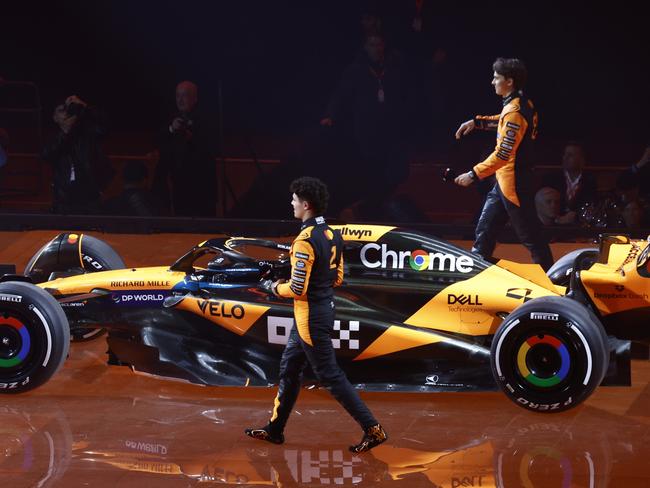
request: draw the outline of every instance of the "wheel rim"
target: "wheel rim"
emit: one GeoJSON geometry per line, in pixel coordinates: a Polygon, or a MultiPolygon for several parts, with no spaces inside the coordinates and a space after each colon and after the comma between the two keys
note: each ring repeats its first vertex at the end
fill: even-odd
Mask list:
{"type": "Polygon", "coordinates": [[[557,386],[567,378],[571,365],[571,358],[568,350],[562,339],[550,334],[536,334],[528,337],[520,344],[517,354],[516,366],[519,373],[525,381],[537,387],[546,388],[557,386]]]}
{"type": "Polygon", "coordinates": [[[28,356],[31,349],[31,337],[28,329],[22,321],[15,317],[0,315],[0,368],[13,368],[23,363],[28,356]]]}
{"type": "Polygon", "coordinates": [[[45,348],[43,344],[47,341],[44,331],[39,327],[40,321],[29,313],[21,313],[11,310],[2,310],[0,314],[0,382],[7,383],[20,380],[24,374],[32,371],[42,361],[45,354],[45,348]]]}

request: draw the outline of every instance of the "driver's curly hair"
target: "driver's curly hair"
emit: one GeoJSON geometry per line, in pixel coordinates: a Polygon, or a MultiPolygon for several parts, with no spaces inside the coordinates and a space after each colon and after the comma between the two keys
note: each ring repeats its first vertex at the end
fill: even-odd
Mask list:
{"type": "Polygon", "coordinates": [[[310,205],[316,215],[322,215],[326,211],[329,199],[329,193],[326,185],[320,179],[312,177],[305,176],[295,179],[290,185],[290,191],[296,194],[300,200],[307,201],[310,205]]]}

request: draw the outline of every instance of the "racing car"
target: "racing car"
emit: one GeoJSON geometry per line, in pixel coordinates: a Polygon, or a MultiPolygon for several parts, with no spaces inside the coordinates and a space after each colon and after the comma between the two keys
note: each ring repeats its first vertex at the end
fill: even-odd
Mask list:
{"type": "MultiPolygon", "coordinates": [[[[574,251],[557,261],[546,275],[539,265],[483,258],[440,239],[399,227],[349,224],[336,226],[344,239],[345,283],[335,291],[336,316],[331,337],[339,362],[356,388],[375,391],[501,390],[518,405],[538,412],[556,412],[572,408],[586,399],[598,385],[630,385],[630,340],[648,342],[649,243],[617,235],[601,236],[599,247],[574,251]]],[[[293,323],[292,302],[275,296],[260,285],[261,279],[289,277],[289,241],[226,236],[200,242],[170,266],[126,268],[118,254],[105,243],[89,235],[63,233],[51,240],[30,260],[23,275],[8,275],[0,279],[0,391],[11,393],[29,390],[47,381],[58,370],[67,355],[70,339],[84,341],[107,332],[108,364],[128,366],[136,371],[208,385],[270,386],[278,383],[279,359],[293,323]]],[[[314,381],[307,371],[306,382],[314,381]]]]}

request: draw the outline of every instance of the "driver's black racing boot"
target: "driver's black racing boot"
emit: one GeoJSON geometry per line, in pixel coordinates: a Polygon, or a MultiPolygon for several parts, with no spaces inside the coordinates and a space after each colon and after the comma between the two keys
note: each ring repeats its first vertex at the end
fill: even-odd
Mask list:
{"type": "Polygon", "coordinates": [[[255,439],[267,441],[276,444],[280,444],[284,443],[284,436],[282,433],[276,434],[272,433],[271,427],[267,424],[264,428],[250,429],[245,429],[245,434],[255,439]]]}
{"type": "Polygon", "coordinates": [[[360,443],[349,447],[349,450],[354,453],[359,453],[368,451],[373,448],[386,441],[388,437],[386,433],[380,424],[375,425],[367,428],[360,443]]]}

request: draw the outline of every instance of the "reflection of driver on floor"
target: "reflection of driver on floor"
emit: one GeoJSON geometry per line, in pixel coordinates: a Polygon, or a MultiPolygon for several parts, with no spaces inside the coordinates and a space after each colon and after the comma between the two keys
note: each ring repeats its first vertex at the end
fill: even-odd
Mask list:
{"type": "Polygon", "coordinates": [[[266,426],[256,429],[246,429],[246,434],[254,438],[280,444],[284,442],[283,432],[300,390],[303,370],[309,362],[318,379],[364,430],[364,434],[360,443],[349,448],[354,452],[364,452],[387,440],[387,435],[355,390],[337,363],[330,335],[334,322],[333,287],[340,285],[343,279],[343,240],[339,232],[329,227],[321,215],[325,212],[329,196],[326,186],[316,178],[304,177],[296,180],[290,186],[294,216],[303,222],[299,236],[293,242],[290,253],[292,269],[290,283],[273,282],[271,289],[276,296],[294,299],[295,326],[291,331],[280,363],[280,381],[271,419],[266,426]]]}
{"type": "Polygon", "coordinates": [[[270,482],[277,486],[288,487],[311,486],[355,486],[365,483],[372,483],[385,480],[390,478],[387,465],[373,456],[359,456],[343,450],[333,449],[311,449],[289,448],[277,450],[262,447],[254,449],[248,449],[248,455],[252,464],[261,475],[262,480],[270,472],[270,482]]]}

